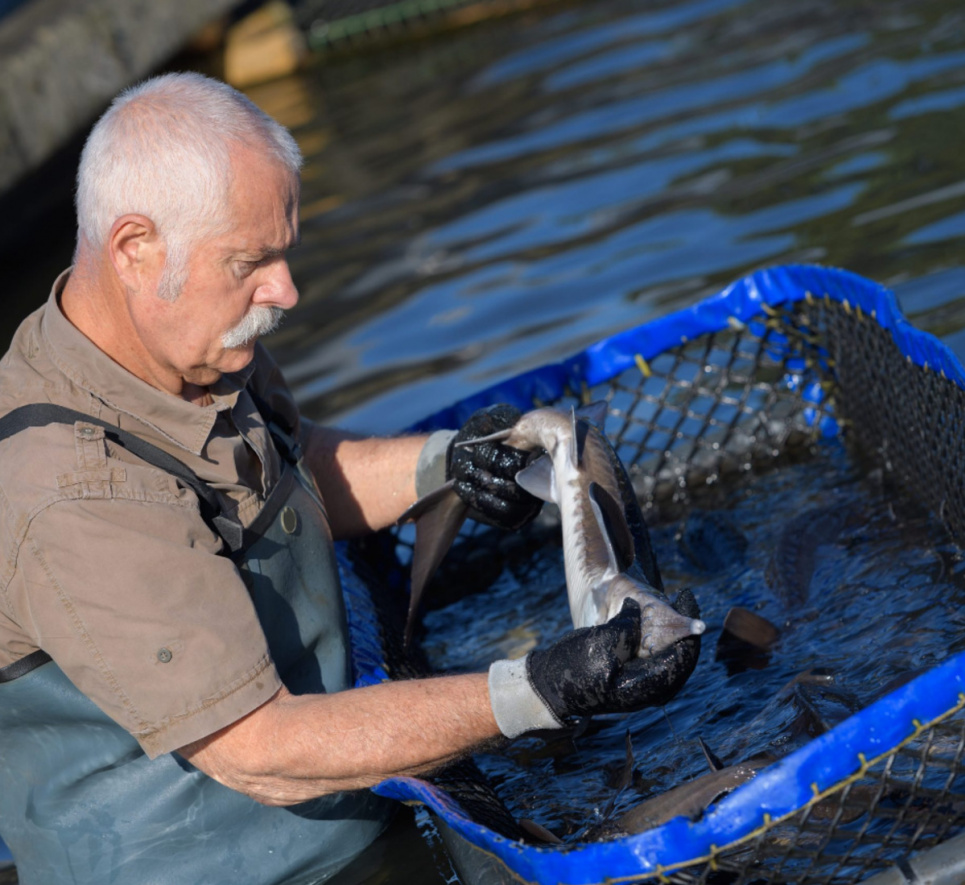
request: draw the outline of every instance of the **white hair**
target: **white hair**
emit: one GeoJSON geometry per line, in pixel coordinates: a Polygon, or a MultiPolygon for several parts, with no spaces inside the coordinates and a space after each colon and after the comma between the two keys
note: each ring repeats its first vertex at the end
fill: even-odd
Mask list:
{"type": "Polygon", "coordinates": [[[301,152],[290,133],[238,91],[224,83],[193,73],[171,73],[152,78],[121,93],[92,129],[84,147],[78,171],[76,201],[78,226],[77,249],[83,241],[96,250],[102,248],[115,219],[132,212],[152,219],[168,250],[158,294],[173,300],[183,287],[190,248],[203,236],[219,231],[225,224],[231,178],[231,149],[240,146],[265,151],[296,177],[302,164],[301,152]]]}

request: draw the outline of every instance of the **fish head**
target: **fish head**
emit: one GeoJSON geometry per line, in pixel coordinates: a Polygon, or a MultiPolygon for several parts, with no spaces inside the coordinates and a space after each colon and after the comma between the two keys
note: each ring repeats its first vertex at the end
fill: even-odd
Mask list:
{"type": "Polygon", "coordinates": [[[569,428],[568,414],[552,407],[547,407],[530,411],[522,415],[513,426],[484,436],[459,441],[454,444],[458,447],[470,447],[484,443],[498,442],[526,451],[535,451],[541,449],[552,451],[569,428]]]}
{"type": "Polygon", "coordinates": [[[619,573],[610,579],[604,591],[607,620],[622,609],[624,599],[631,598],[637,601],[641,609],[641,640],[639,654],[642,658],[659,655],[681,640],[700,635],[705,631],[706,625],[693,610],[686,612],[674,607],[662,592],[625,573],[619,573]]]}
{"type": "Polygon", "coordinates": [[[554,407],[542,407],[524,413],[512,427],[480,438],[461,441],[456,446],[470,446],[485,442],[499,441],[516,448],[531,451],[542,449],[551,454],[561,445],[570,446],[574,435],[574,428],[577,422],[589,423],[602,432],[602,425],[606,415],[607,405],[604,401],[573,409],[566,410],[554,407]]]}
{"type": "Polygon", "coordinates": [[[571,421],[568,413],[556,408],[547,407],[533,410],[522,415],[505,441],[509,445],[526,450],[542,449],[552,453],[561,442],[568,441],[571,431],[571,421]]]}
{"type": "MultiPolygon", "coordinates": [[[[619,679],[618,690],[633,709],[665,705],[676,696],[686,683],[695,669],[700,654],[701,634],[692,632],[658,652],[652,652],[646,647],[640,647],[637,656],[626,661],[619,679]]],[[[682,589],[670,604],[671,609],[691,620],[699,620],[699,610],[693,595],[689,589],[682,589]]],[[[699,626],[693,624],[693,629],[700,630],[699,626]]]]}

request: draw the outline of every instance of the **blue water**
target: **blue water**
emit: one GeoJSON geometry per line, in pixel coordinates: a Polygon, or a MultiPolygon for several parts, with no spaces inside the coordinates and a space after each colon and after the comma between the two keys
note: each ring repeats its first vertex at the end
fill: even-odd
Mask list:
{"type": "MultiPolygon", "coordinates": [[[[816,0],[781,5],[765,0],[691,0],[663,3],[596,0],[577,4],[553,4],[429,41],[326,65],[250,90],[251,98],[294,130],[306,156],[302,208],[302,245],[291,258],[302,301],[270,343],[308,416],[366,432],[389,433],[499,378],[564,356],[609,333],[688,304],[763,264],[809,261],[843,266],[893,287],[907,315],[965,358],[965,153],[965,9],[951,0],[854,4],[816,0]]],[[[389,881],[404,864],[411,882],[445,882],[433,861],[401,849],[357,881],[389,881]]],[[[43,300],[57,267],[26,275],[23,312],[43,300]]],[[[663,538],[670,577],[680,569],[671,533],[663,538]]],[[[53,252],[69,256],[66,240],[53,252]]]]}
{"type": "Polygon", "coordinates": [[[809,260],[843,266],[893,286],[911,318],[961,348],[961,261],[957,241],[965,229],[965,167],[958,147],[965,132],[965,21],[955,3],[881,3],[851,8],[828,2],[789,4],[733,0],[663,3],[600,2],[555,7],[446,36],[444,40],[331,66],[251,91],[252,97],[293,127],[307,153],[302,245],[292,264],[304,298],[273,344],[308,414],[368,432],[390,432],[500,377],[558,358],[608,333],[694,301],[759,265],[809,260]]]}

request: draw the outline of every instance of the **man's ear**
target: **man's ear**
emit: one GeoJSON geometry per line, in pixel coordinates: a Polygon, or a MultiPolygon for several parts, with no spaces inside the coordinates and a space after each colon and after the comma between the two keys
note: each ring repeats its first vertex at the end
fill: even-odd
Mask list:
{"type": "Polygon", "coordinates": [[[108,248],[112,265],[119,279],[130,290],[137,292],[155,288],[164,264],[165,246],[153,221],[146,216],[138,214],[127,214],[117,219],[112,226],[108,238],[108,248]]]}

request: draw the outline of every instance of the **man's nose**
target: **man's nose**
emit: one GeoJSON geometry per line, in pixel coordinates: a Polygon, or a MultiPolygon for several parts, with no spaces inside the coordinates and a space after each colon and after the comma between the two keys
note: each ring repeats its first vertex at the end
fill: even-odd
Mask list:
{"type": "Polygon", "coordinates": [[[254,303],[270,306],[277,306],[286,310],[290,309],[296,305],[299,297],[298,291],[293,281],[287,261],[281,259],[272,263],[269,269],[269,277],[256,289],[253,299],[254,303]]]}

